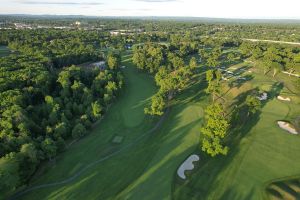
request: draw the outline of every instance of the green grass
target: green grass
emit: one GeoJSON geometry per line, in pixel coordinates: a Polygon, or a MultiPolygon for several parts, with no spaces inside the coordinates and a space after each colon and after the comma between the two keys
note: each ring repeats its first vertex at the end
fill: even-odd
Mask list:
{"type": "MultiPolygon", "coordinates": [[[[271,76],[265,76],[260,73],[253,73],[253,79],[235,88],[233,92],[229,92],[226,96],[229,101],[235,102],[234,97],[243,93],[249,88],[257,87],[260,89],[269,91],[270,96],[274,95],[275,98],[269,99],[258,116],[244,125],[242,130],[234,132],[232,137],[239,137],[238,143],[231,147],[230,153],[226,157],[206,158],[198,165],[202,165],[199,169],[192,174],[190,179],[183,183],[176,181],[174,189],[174,199],[228,199],[232,200],[249,199],[259,200],[264,198],[265,183],[276,178],[300,174],[299,168],[300,164],[300,159],[299,155],[300,147],[300,137],[297,135],[292,135],[281,129],[276,125],[276,120],[291,120],[298,116],[300,112],[300,107],[297,100],[298,97],[293,94],[287,92],[287,88],[284,88],[280,91],[273,90],[276,82],[271,76]],[[282,102],[276,99],[275,93],[281,93],[286,92],[285,94],[293,96],[294,101],[290,102],[282,102]]],[[[288,77],[284,76],[279,80],[289,82],[288,77]]]]}
{"type": "Polygon", "coordinates": [[[0,46],[0,57],[2,57],[6,56],[10,54],[10,51],[7,46],[0,46]]]}
{"type": "Polygon", "coordinates": [[[300,184],[299,179],[286,179],[288,180],[276,181],[274,182],[269,184],[266,189],[267,195],[267,196],[270,200],[281,199],[299,199],[300,197],[300,184]]]}
{"type": "MultiPolygon", "coordinates": [[[[208,104],[207,97],[203,91],[205,84],[198,82],[182,92],[171,103],[171,108],[160,128],[152,133],[146,134],[157,122],[158,118],[146,117],[143,112],[143,108],[157,89],[151,76],[136,70],[131,64],[129,54],[124,59],[126,83],[125,89],[123,93],[109,110],[105,117],[91,132],[88,136],[74,144],[65,152],[58,157],[55,163],[47,163],[42,175],[36,175],[29,185],[33,186],[63,180],[75,174],[91,162],[134,143],[117,155],[89,168],[72,182],[56,186],[36,190],[26,194],[20,199],[121,199],[145,200],[178,199],[188,200],[197,199],[228,199],[233,200],[248,199],[264,199],[266,192],[266,184],[271,183],[279,178],[299,175],[300,158],[298,154],[300,150],[300,136],[292,135],[281,129],[276,125],[276,120],[285,120],[292,121],[300,114],[300,96],[294,93],[290,77],[283,75],[278,75],[277,80],[269,75],[265,76],[258,70],[254,68],[249,81],[243,83],[233,82],[232,87],[224,96],[228,107],[238,101],[237,97],[256,87],[269,92],[271,98],[267,101],[259,114],[245,124],[241,130],[233,132],[230,139],[235,142],[230,148],[229,156],[210,158],[199,150],[200,129],[203,117],[203,108],[208,104]],[[188,178],[184,181],[177,177],[176,171],[180,165],[191,153],[200,153],[200,160],[194,170],[188,173],[188,178]],[[276,99],[278,94],[291,97],[293,102],[283,102],[276,99]],[[112,138],[117,135],[124,138],[121,144],[112,144],[112,138]],[[277,85],[278,79],[285,82],[283,86],[277,85]],[[145,133],[145,137],[139,137],[145,133]]],[[[233,66],[237,68],[246,67],[253,67],[248,63],[241,63],[233,66]]],[[[278,195],[277,191],[270,190],[274,195],[278,195]]]]}
{"type": "MultiPolygon", "coordinates": [[[[103,162],[88,169],[72,182],[56,186],[35,190],[24,195],[19,199],[142,199],[169,199],[172,194],[172,184],[174,175],[178,167],[183,161],[188,156],[196,149],[199,142],[199,130],[203,113],[202,107],[207,103],[199,84],[195,84],[180,95],[172,103],[172,107],[166,116],[165,120],[159,129],[140,139],[136,144],[131,146],[120,153],[103,162]]],[[[131,64],[129,60],[125,60],[123,65],[127,66],[124,70],[126,81],[125,91],[118,99],[116,103],[111,107],[103,120],[85,138],[74,144],[64,153],[59,156],[55,164],[48,164],[42,175],[38,175],[32,180],[30,185],[34,186],[63,180],[75,174],[89,163],[106,155],[123,148],[133,142],[156,124],[159,118],[146,117],[143,112],[144,106],[157,89],[150,75],[137,71],[131,64]],[[111,142],[115,135],[124,136],[122,143],[117,145],[111,142]]]]}

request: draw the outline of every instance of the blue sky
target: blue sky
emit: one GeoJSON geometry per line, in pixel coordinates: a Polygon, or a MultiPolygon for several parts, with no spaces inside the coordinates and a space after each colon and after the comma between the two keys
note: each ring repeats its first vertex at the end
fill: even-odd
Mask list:
{"type": "Polygon", "coordinates": [[[300,19],[300,0],[0,0],[0,14],[49,14],[82,15],[105,16],[180,16],[203,17],[230,18],[295,18],[300,19]]]}

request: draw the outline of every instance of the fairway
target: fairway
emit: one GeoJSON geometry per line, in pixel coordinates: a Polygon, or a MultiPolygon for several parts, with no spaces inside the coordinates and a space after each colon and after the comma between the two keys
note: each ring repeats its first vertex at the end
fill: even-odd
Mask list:
{"type": "Polygon", "coordinates": [[[296,0],[272,3],[252,2],[245,6],[233,0],[218,1],[166,0],[103,0],[99,1],[67,0],[40,1],[36,0],[15,0],[1,3],[0,18],[0,200],[300,200],[300,15],[296,0]],[[198,11],[200,7],[205,8],[203,13],[198,11]]]}
{"type": "MultiPolygon", "coordinates": [[[[261,112],[257,118],[246,123],[240,132],[235,132],[235,137],[240,137],[242,138],[237,145],[232,147],[228,156],[213,158],[206,160],[198,171],[192,174],[191,178],[183,184],[177,181],[174,193],[174,199],[229,199],[233,200],[248,199],[264,199],[266,183],[278,178],[299,175],[300,158],[297,153],[300,151],[300,137],[297,135],[292,135],[279,128],[277,124],[277,120],[290,120],[295,119],[300,111],[298,104],[300,98],[290,92],[286,87],[279,89],[280,93],[292,98],[294,102],[284,102],[277,100],[274,95],[277,95],[276,81],[270,77],[255,73],[252,80],[233,92],[229,92],[228,95],[238,95],[237,91],[242,92],[251,87],[258,87],[268,92],[270,96],[274,96],[273,98],[267,100],[261,112]]],[[[287,87],[289,82],[288,77],[280,76],[287,87]]]]}
{"type": "Polygon", "coordinates": [[[123,64],[127,66],[124,70],[126,81],[125,91],[111,108],[105,117],[92,131],[87,137],[74,144],[58,158],[55,164],[47,164],[45,174],[32,181],[32,186],[62,181],[75,175],[87,165],[95,160],[120,150],[121,152],[106,160],[87,169],[72,181],[58,185],[35,190],[24,195],[19,199],[80,199],[84,198],[93,199],[168,199],[172,196],[172,186],[174,175],[178,167],[197,147],[199,139],[199,130],[203,113],[202,107],[208,103],[203,91],[194,92],[200,87],[197,83],[180,95],[178,99],[172,102],[172,109],[166,113],[165,120],[158,129],[146,135],[157,122],[159,118],[145,117],[143,110],[144,106],[155,90],[152,78],[148,75],[137,71],[131,64],[126,56],[123,64]],[[119,145],[110,143],[114,135],[123,136],[123,142],[119,145]]]}
{"type": "MultiPolygon", "coordinates": [[[[128,67],[124,70],[126,87],[116,102],[109,110],[102,121],[96,125],[88,136],[73,144],[67,151],[57,158],[55,163],[49,163],[43,167],[45,174],[33,180],[31,185],[38,185],[60,181],[71,177],[86,166],[95,161],[100,159],[105,156],[117,151],[130,144],[143,135],[153,127],[158,120],[149,118],[144,115],[143,110],[148,98],[150,98],[155,91],[156,88],[152,79],[149,75],[139,72],[133,67],[128,65],[132,64],[128,60],[122,63],[128,67]],[[123,142],[119,145],[113,145],[111,141],[115,135],[123,136],[123,142]],[[131,124],[131,116],[138,118],[137,122],[131,124]]],[[[63,191],[68,193],[66,194],[60,194],[57,198],[74,194],[66,192],[69,190],[75,189],[80,182],[95,172],[99,172],[98,176],[103,176],[103,173],[109,175],[107,169],[111,169],[110,167],[99,170],[99,166],[95,166],[86,171],[77,179],[68,185],[62,185],[70,189],[63,191]]],[[[61,185],[57,188],[53,187],[45,189],[38,190],[28,194],[28,199],[36,198],[49,198],[59,190],[63,188],[61,185]],[[45,197],[45,193],[50,195],[45,197]]],[[[96,177],[93,181],[105,181],[105,179],[96,177]]],[[[119,157],[114,160],[119,163],[119,157]]],[[[92,194],[90,190],[85,192],[92,194]]],[[[86,195],[84,193],[77,191],[83,195],[86,195]]],[[[98,189],[93,192],[98,193],[98,189]]],[[[135,164],[141,164],[139,161],[135,164]]],[[[125,167],[131,167],[129,165],[125,167]]]]}

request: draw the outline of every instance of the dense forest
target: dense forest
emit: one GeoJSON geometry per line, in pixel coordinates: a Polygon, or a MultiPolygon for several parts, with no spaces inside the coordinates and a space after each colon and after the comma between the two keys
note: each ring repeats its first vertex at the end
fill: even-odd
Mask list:
{"type": "Polygon", "coordinates": [[[58,152],[64,151],[68,139],[77,139],[84,136],[93,123],[102,117],[110,104],[117,95],[118,91],[123,86],[123,78],[119,68],[120,62],[119,55],[111,52],[104,54],[96,50],[96,46],[91,41],[100,41],[101,36],[83,32],[37,31],[6,31],[1,33],[1,44],[7,44],[15,53],[0,59],[0,68],[1,72],[0,85],[1,118],[0,127],[0,164],[1,194],[9,191],[26,182],[35,171],[38,165],[44,160],[52,160],[58,152]],[[106,69],[78,67],[74,65],[89,61],[104,60],[108,60],[106,69]]]}

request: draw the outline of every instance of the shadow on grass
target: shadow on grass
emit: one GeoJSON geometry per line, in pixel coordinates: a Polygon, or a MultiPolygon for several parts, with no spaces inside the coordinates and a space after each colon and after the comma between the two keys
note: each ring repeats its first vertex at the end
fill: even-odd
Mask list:
{"type": "MultiPolygon", "coordinates": [[[[219,156],[212,158],[199,150],[196,152],[200,154],[200,166],[198,170],[184,182],[175,179],[173,187],[172,199],[195,199],[199,200],[203,199],[216,199],[245,200],[252,199],[253,189],[249,192],[245,194],[240,191],[235,191],[233,187],[230,188],[230,185],[225,185],[228,189],[224,191],[216,191],[216,189],[224,188],[224,184],[229,184],[231,176],[223,176],[221,172],[229,166],[232,161],[241,150],[240,143],[242,138],[246,136],[257,123],[260,119],[260,111],[253,115],[248,117],[246,109],[242,109],[234,114],[234,123],[232,123],[231,131],[226,139],[226,142],[230,149],[230,150],[227,156],[219,156]]],[[[271,87],[270,91],[268,91],[268,99],[262,103],[263,108],[266,104],[266,103],[274,98],[279,94],[283,87],[283,85],[279,83],[274,83],[271,87]]],[[[256,87],[255,89],[245,92],[237,96],[234,100],[235,104],[241,105],[246,100],[247,95],[258,92],[256,87]]],[[[234,172],[240,168],[240,164],[232,167],[234,172]]],[[[242,163],[243,155],[239,158],[242,163]]]]}

